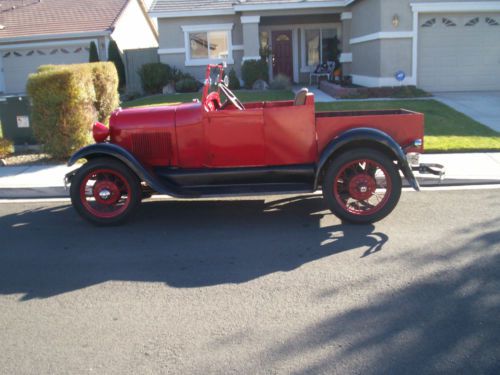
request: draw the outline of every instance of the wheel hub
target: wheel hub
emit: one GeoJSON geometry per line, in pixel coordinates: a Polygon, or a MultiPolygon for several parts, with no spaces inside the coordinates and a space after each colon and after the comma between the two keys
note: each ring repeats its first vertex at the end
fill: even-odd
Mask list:
{"type": "Polygon", "coordinates": [[[111,196],[111,192],[107,189],[102,189],[99,193],[100,198],[103,200],[108,200],[111,196]]]}
{"type": "Polygon", "coordinates": [[[376,183],[375,178],[367,174],[363,173],[364,174],[358,174],[352,178],[349,182],[349,193],[351,197],[357,200],[367,200],[372,196],[376,189],[376,183]]]}
{"type": "Polygon", "coordinates": [[[93,190],[94,190],[93,194],[96,201],[97,202],[104,205],[111,205],[115,204],[119,200],[121,196],[119,188],[112,182],[106,181],[102,181],[96,183],[93,190]]]}

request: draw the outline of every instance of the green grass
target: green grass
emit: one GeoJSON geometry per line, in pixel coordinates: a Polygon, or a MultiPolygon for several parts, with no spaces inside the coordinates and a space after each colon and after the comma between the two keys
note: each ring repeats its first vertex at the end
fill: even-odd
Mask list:
{"type": "MultiPolygon", "coordinates": [[[[122,103],[122,108],[167,105],[176,105],[176,104],[192,102],[193,99],[201,99],[201,92],[195,93],[181,93],[166,95],[159,95],[151,96],[134,100],[128,102],[122,103]]],[[[294,95],[292,91],[284,90],[269,90],[263,91],[241,90],[234,90],[235,94],[242,102],[263,101],[286,100],[294,99],[294,95]]]]}
{"type": "MultiPolygon", "coordinates": [[[[500,150],[500,134],[445,105],[435,100],[396,100],[394,101],[345,101],[330,103],[317,103],[316,107],[318,111],[377,109],[396,109],[403,108],[414,111],[425,113],[425,146],[427,152],[460,152],[500,150]]],[[[183,94],[161,95],[147,97],[121,104],[125,108],[143,106],[169,105],[190,102],[195,98],[201,98],[201,93],[187,93],[183,94]]],[[[291,91],[283,90],[254,91],[239,90],[235,92],[242,102],[272,100],[287,100],[295,97],[291,91]]]]}
{"type": "Polygon", "coordinates": [[[425,147],[427,152],[458,152],[496,150],[500,150],[500,134],[463,114],[435,100],[397,100],[395,101],[345,101],[333,103],[317,103],[316,108],[320,111],[345,110],[396,109],[402,108],[423,113],[425,116],[425,147]]]}

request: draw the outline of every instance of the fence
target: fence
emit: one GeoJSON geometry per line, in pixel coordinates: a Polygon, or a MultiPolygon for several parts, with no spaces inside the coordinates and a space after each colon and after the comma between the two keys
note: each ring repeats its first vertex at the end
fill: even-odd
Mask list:
{"type": "Polygon", "coordinates": [[[140,76],[139,77],[138,71],[143,64],[150,63],[159,62],[158,49],[156,48],[149,48],[145,49],[124,50],[125,59],[126,73],[127,89],[127,93],[143,93],[140,76]]]}

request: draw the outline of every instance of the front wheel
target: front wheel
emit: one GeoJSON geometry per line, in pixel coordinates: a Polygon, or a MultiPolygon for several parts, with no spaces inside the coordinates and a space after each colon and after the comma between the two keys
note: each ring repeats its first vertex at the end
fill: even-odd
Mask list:
{"type": "Polygon", "coordinates": [[[114,225],[119,224],[130,218],[141,201],[141,193],[140,182],[130,169],[117,160],[101,158],[89,161],[78,170],[72,179],[71,184],[70,192],[72,204],[78,213],[84,218],[94,224],[103,225],[114,225]]]}
{"type": "Polygon", "coordinates": [[[401,193],[402,184],[398,169],[394,162],[383,153],[370,149],[353,149],[342,154],[333,160],[326,172],[322,185],[324,198],[332,212],[344,221],[359,224],[372,223],[380,220],[389,215],[398,203],[401,193]]]}

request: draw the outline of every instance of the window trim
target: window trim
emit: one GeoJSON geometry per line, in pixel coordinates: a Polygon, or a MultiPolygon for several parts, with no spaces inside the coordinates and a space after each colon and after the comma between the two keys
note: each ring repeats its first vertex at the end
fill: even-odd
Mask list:
{"type": "Polygon", "coordinates": [[[337,37],[341,43],[342,37],[341,33],[342,29],[341,27],[341,23],[335,22],[333,23],[326,23],[302,25],[300,28],[301,50],[301,62],[300,73],[310,73],[314,67],[307,65],[306,56],[306,39],[305,41],[306,30],[311,30],[320,29],[320,40],[322,40],[322,29],[336,29],[337,33],[337,37]]]}
{"type": "Polygon", "coordinates": [[[228,23],[224,24],[218,24],[196,25],[187,25],[181,26],[184,33],[185,57],[185,66],[204,66],[208,64],[216,64],[222,61],[219,59],[195,59],[191,58],[191,52],[189,34],[196,32],[205,32],[207,33],[216,31],[219,32],[226,32],[227,36],[228,50],[228,56],[226,60],[226,64],[234,64],[233,52],[232,35],[233,23],[228,23]]]}

